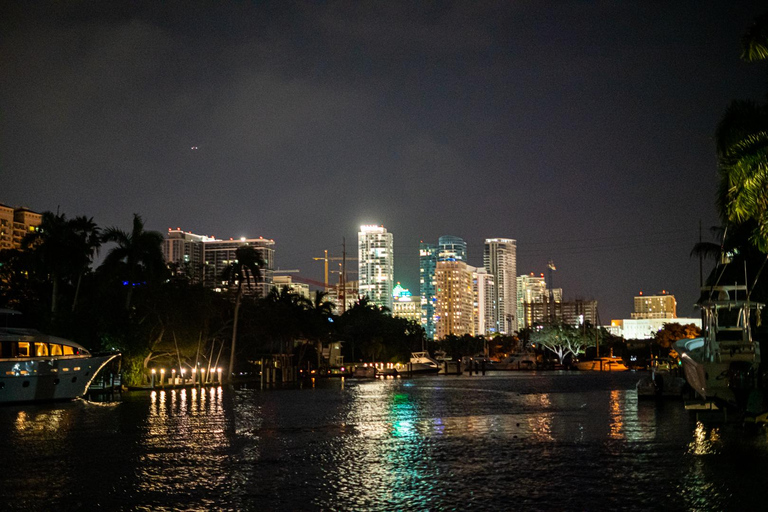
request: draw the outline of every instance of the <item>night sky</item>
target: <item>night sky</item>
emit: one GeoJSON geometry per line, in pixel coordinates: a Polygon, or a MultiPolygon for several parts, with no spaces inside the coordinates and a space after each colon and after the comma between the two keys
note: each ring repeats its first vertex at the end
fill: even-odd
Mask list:
{"type": "Polygon", "coordinates": [[[356,256],[357,231],[360,224],[382,224],[395,235],[395,278],[418,295],[418,241],[436,242],[440,235],[460,235],[469,243],[469,263],[481,267],[483,239],[504,236],[518,240],[518,273],[545,273],[549,257],[556,263],[555,286],[563,288],[565,298],[597,298],[602,322],[630,316],[633,295],[667,290],[677,295],[679,316],[692,315],[699,282],[698,261],[688,256],[703,223],[705,240],[718,220],[714,204],[717,177],[713,135],[718,120],[732,98],[763,100],[768,89],[768,67],[739,61],[740,39],[750,22],[768,6],[758,1],[596,2],[576,1],[312,3],[279,1],[230,3],[211,8],[185,2],[62,2],[48,3],[2,2],[0,17],[0,203],[91,217],[100,225],[129,229],[133,212],[143,215],[148,228],[164,232],[171,227],[220,238],[261,236],[276,240],[276,265],[322,281],[322,263],[311,260],[326,250],[339,257],[344,236],[350,256],[356,256]]]}

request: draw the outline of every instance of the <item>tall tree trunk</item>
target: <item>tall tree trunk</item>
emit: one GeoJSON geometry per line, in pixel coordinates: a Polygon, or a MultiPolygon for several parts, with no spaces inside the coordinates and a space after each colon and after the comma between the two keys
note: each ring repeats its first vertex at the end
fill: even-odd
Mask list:
{"type": "Polygon", "coordinates": [[[81,284],[83,274],[82,270],[78,276],[78,278],[75,292],[72,307],[72,313],[74,313],[75,312],[78,301],[81,284]]]}
{"type": "Polygon", "coordinates": [[[235,361],[236,341],[239,316],[239,311],[241,302],[242,290],[241,284],[238,284],[238,291],[236,299],[235,309],[234,313],[233,330],[231,345],[231,352],[227,380],[231,382],[233,377],[235,361]]]}

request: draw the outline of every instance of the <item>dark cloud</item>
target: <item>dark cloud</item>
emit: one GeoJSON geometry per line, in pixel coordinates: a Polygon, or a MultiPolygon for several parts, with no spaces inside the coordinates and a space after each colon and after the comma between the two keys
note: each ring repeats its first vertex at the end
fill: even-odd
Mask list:
{"type": "Polygon", "coordinates": [[[0,167],[4,181],[1,202],[89,215],[102,225],[127,225],[133,212],[141,213],[153,229],[177,227],[219,237],[266,236],[278,241],[277,264],[318,278],[322,268],[310,259],[328,249],[339,255],[342,237],[353,254],[360,223],[382,223],[395,234],[397,279],[417,291],[417,243],[451,233],[468,239],[471,263],[481,265],[484,237],[511,237],[519,240],[519,272],[543,272],[550,257],[559,265],[555,280],[568,297],[596,297],[604,320],[628,314],[635,292],[666,289],[678,294],[682,313],[689,314],[698,281],[698,267],[688,256],[702,219],[704,227],[717,223],[713,202],[716,178],[712,132],[719,116],[731,98],[761,98],[765,91],[765,65],[749,66],[738,61],[739,37],[761,8],[755,3],[679,1],[671,5],[642,2],[434,2],[317,3],[276,1],[211,4],[183,2],[90,2],[4,3],[0,15],[0,167]]]}

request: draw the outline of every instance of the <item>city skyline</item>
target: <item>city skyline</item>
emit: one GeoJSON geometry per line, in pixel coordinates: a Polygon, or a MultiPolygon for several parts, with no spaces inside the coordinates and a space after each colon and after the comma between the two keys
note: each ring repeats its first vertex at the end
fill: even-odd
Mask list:
{"type": "Polygon", "coordinates": [[[0,164],[3,174],[3,204],[91,217],[101,226],[129,227],[133,212],[142,215],[148,228],[164,233],[169,225],[223,238],[270,238],[277,244],[275,267],[296,269],[321,282],[323,250],[340,257],[344,238],[350,255],[359,225],[385,225],[395,236],[395,280],[416,291],[419,280],[419,241],[452,234],[467,241],[467,264],[481,268],[484,238],[508,235],[518,241],[518,273],[546,273],[549,258],[557,264],[553,285],[566,293],[599,300],[602,323],[626,315],[638,290],[670,290],[677,298],[680,315],[691,315],[698,294],[699,262],[688,256],[702,229],[704,241],[711,241],[709,227],[719,224],[714,203],[717,185],[713,131],[731,99],[763,99],[767,63],[747,64],[739,60],[740,37],[765,6],[758,3],[684,2],[661,6],[643,3],[486,4],[333,6],[288,2],[220,6],[214,9],[181,9],[174,4],[90,3],[3,4],[0,8],[0,84],[5,92],[0,101],[0,164]]]}

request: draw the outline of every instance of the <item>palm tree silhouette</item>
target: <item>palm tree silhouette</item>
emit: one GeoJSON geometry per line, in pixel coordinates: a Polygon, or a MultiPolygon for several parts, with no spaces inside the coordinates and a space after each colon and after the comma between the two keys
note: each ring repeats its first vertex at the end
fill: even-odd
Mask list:
{"type": "Polygon", "coordinates": [[[235,260],[225,267],[220,277],[223,281],[227,282],[230,287],[237,286],[234,315],[231,348],[228,373],[230,380],[234,373],[236,345],[239,314],[243,293],[243,282],[250,288],[251,278],[256,283],[260,280],[265,263],[258,251],[252,246],[244,245],[236,249],[235,254],[235,260]]]}
{"type": "Polygon", "coordinates": [[[115,227],[106,228],[102,236],[102,243],[108,243],[112,242],[116,244],[109,252],[101,266],[110,271],[114,275],[122,276],[128,289],[125,306],[126,311],[130,308],[133,288],[145,282],[149,279],[162,277],[166,270],[162,249],[164,238],[159,232],[144,230],[144,222],[138,214],[134,214],[133,227],[130,233],[126,232],[115,227]]]}

